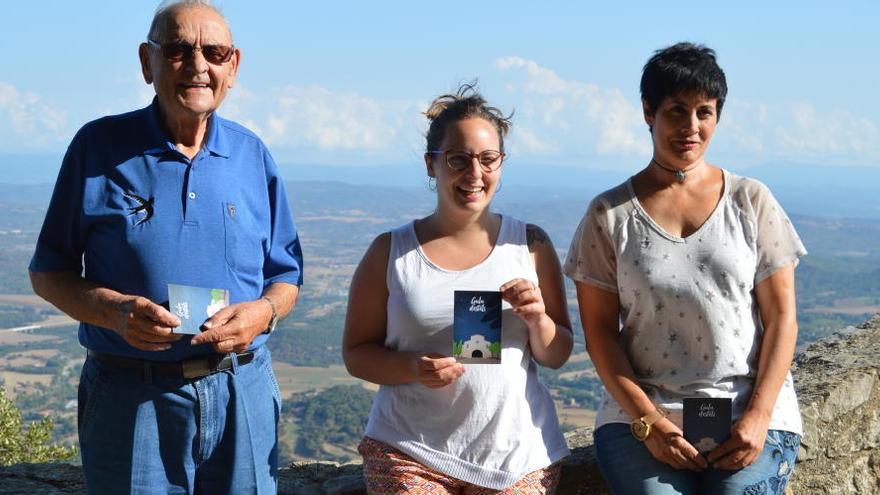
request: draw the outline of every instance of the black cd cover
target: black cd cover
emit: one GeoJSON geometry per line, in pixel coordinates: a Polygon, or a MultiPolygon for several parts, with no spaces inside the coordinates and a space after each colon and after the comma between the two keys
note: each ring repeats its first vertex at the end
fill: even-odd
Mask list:
{"type": "Polygon", "coordinates": [[[700,453],[705,454],[711,451],[729,438],[731,431],[731,420],[732,400],[728,398],[684,398],[683,403],[683,424],[684,436],[700,453]]]}
{"type": "Polygon", "coordinates": [[[453,356],[460,362],[464,363],[497,364],[501,362],[502,335],[502,300],[500,291],[471,291],[455,290],[454,298],[453,340],[452,344],[453,356]]]}

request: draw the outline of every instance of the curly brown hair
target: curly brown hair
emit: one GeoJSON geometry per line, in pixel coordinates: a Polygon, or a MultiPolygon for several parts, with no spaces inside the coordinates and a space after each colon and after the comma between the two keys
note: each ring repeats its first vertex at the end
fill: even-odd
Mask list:
{"type": "Polygon", "coordinates": [[[427,151],[438,150],[445,137],[447,126],[452,123],[471,118],[481,118],[492,124],[498,132],[500,147],[500,151],[504,152],[504,138],[510,131],[512,113],[506,117],[498,108],[490,106],[477,89],[476,82],[462,84],[455,94],[445,94],[434,99],[429,107],[424,113],[430,122],[429,128],[426,134],[427,151]]]}

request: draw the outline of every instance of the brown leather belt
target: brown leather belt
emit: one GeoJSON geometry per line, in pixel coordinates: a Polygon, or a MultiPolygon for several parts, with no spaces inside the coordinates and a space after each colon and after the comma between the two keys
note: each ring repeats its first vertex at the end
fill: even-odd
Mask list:
{"type": "MultiPolygon", "coordinates": [[[[164,376],[189,379],[203,377],[232,368],[232,359],[229,354],[221,355],[217,354],[180,361],[171,361],[167,362],[157,361],[151,361],[134,358],[112,355],[89,350],[88,355],[106,366],[144,371],[148,367],[152,373],[164,376]]],[[[238,366],[249,364],[254,358],[253,351],[236,354],[238,366]]]]}

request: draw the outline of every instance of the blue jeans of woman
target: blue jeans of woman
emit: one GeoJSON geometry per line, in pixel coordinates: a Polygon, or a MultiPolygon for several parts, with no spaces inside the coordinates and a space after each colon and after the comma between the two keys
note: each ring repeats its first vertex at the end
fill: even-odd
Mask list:
{"type": "Polygon", "coordinates": [[[252,362],[197,379],[174,378],[140,370],[112,368],[89,356],[84,364],[79,389],[79,440],[88,493],[99,494],[173,494],[275,493],[277,485],[277,424],[280,412],[280,394],[272,370],[269,352],[264,346],[256,350],[252,362]]]}
{"type": "Polygon", "coordinates": [[[603,425],[594,434],[596,453],[599,467],[612,492],[619,495],[694,495],[698,494],[725,495],[764,495],[783,494],[794,466],[801,437],[793,433],[779,430],[769,430],[763,451],[754,463],[740,470],[722,470],[709,467],[700,472],[683,469],[678,470],[654,458],[646,447],[632,436],[629,425],[615,423],[603,425]]]}

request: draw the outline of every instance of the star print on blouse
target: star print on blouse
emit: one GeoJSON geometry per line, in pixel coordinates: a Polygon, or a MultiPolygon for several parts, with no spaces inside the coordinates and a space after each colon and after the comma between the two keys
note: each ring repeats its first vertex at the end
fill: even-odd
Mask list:
{"type": "MultiPolygon", "coordinates": [[[[577,253],[567,269],[579,281],[578,274],[616,286],[620,295],[625,349],[638,373],[640,385],[650,382],[669,386],[669,391],[654,391],[658,405],[673,405],[678,395],[674,388],[686,383],[700,383],[700,387],[721,392],[719,385],[727,378],[739,376],[733,389],[716,396],[749,397],[748,391],[740,393],[753,383],[761,334],[753,329],[754,277],[801,255],[802,248],[781,209],[772,214],[773,198],[765,200],[758,195],[767,193],[749,181],[724,173],[728,199],[719,204],[719,208],[730,210],[718,215],[696,235],[681,242],[658,233],[655,225],[642,223],[632,210],[633,202],[620,201],[629,195],[624,187],[597,201],[586,218],[578,242],[573,242],[571,252],[577,253]]],[[[800,423],[796,418],[796,405],[790,380],[783,387],[780,410],[798,429],[800,423]]],[[[608,403],[605,420],[621,420],[614,415],[620,407],[612,398],[608,403]]],[[[774,413],[774,425],[781,424],[774,413]]]]}

